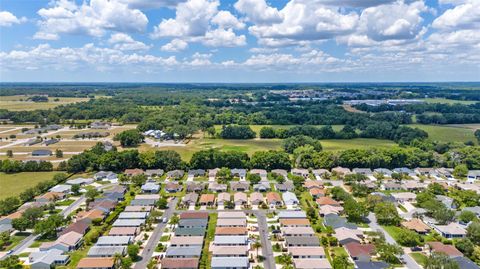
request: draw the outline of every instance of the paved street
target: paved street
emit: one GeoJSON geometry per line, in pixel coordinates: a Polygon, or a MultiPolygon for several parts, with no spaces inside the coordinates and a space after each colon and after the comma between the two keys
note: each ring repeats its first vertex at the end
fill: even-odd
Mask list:
{"type": "MultiPolygon", "coordinates": [[[[369,226],[375,231],[381,231],[385,236],[387,243],[392,244],[398,245],[394,239],[394,238],[389,235],[377,222],[377,221],[376,217],[374,213],[370,212],[368,216],[369,222],[370,220],[369,226]]],[[[410,269],[422,269],[422,267],[418,265],[414,259],[409,255],[405,254],[401,256],[403,259],[407,268],[410,269]]]]}
{"type": "Polygon", "coordinates": [[[256,215],[257,217],[260,236],[262,248],[262,254],[265,259],[264,262],[264,268],[267,269],[275,269],[275,265],[272,247],[270,240],[268,238],[269,233],[268,232],[268,226],[266,217],[266,213],[262,211],[256,211],[256,215]]]}
{"type": "MultiPolygon", "coordinates": [[[[148,241],[141,255],[142,259],[135,264],[135,269],[144,269],[147,265],[152,256],[155,249],[162,236],[164,230],[167,224],[167,223],[160,222],[156,227],[153,232],[148,241]]],[[[175,200],[171,200],[168,205],[168,209],[163,214],[162,218],[170,219],[171,216],[175,211],[176,206],[178,199],[177,197],[175,200]]]]}

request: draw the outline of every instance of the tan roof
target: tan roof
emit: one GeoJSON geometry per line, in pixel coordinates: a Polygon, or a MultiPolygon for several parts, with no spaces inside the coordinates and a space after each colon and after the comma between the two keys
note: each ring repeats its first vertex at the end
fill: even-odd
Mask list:
{"type": "Polygon", "coordinates": [[[152,210],[153,206],[126,206],[124,212],[148,212],[152,210]]]}
{"type": "Polygon", "coordinates": [[[246,219],[218,219],[217,222],[217,227],[224,226],[239,226],[243,227],[246,226],[246,219]]]}
{"type": "Polygon", "coordinates": [[[324,248],[322,247],[289,247],[288,250],[289,253],[293,255],[292,256],[302,255],[315,256],[324,256],[325,254],[324,248]]]}
{"type": "Polygon", "coordinates": [[[446,245],[441,242],[428,242],[428,244],[432,250],[433,251],[438,253],[442,253],[450,257],[456,257],[463,256],[463,254],[457,249],[452,245],[446,245]]]}
{"type": "Polygon", "coordinates": [[[231,219],[246,218],[246,214],[244,212],[240,211],[223,211],[218,213],[218,219],[224,219],[228,218],[231,219]]]}
{"type": "Polygon", "coordinates": [[[113,267],[114,263],[114,262],[113,258],[82,258],[79,262],[77,266],[77,268],[108,268],[113,267]]]}
{"type": "Polygon", "coordinates": [[[250,194],[250,200],[253,201],[257,200],[262,201],[263,201],[264,197],[262,196],[264,195],[258,192],[254,192],[250,194]]]}
{"type": "Polygon", "coordinates": [[[309,191],[311,195],[315,196],[316,195],[325,195],[326,191],[325,189],[321,189],[317,187],[313,188],[312,187],[309,191]]]}
{"type": "Polygon", "coordinates": [[[291,234],[299,235],[297,234],[304,235],[311,235],[315,234],[312,227],[309,226],[305,227],[295,227],[291,226],[289,227],[282,227],[281,230],[284,235],[293,235],[291,234]]]}
{"type": "Polygon", "coordinates": [[[304,187],[309,189],[314,188],[323,188],[323,183],[320,181],[309,180],[305,181],[303,185],[304,185],[304,187]]]}
{"type": "Polygon", "coordinates": [[[197,258],[165,258],[161,260],[162,268],[198,268],[199,259],[197,258]]]}
{"type": "Polygon", "coordinates": [[[203,243],[203,236],[175,236],[170,239],[171,246],[172,245],[202,245],[203,243]]]}
{"type": "Polygon", "coordinates": [[[208,213],[206,212],[183,212],[180,214],[180,218],[183,219],[207,219],[208,217],[208,213]]]}
{"type": "Polygon", "coordinates": [[[430,227],[423,222],[422,220],[415,218],[414,218],[409,221],[405,221],[401,223],[402,225],[403,226],[408,229],[413,230],[419,233],[425,233],[429,231],[430,231],[430,227]]]}
{"type": "Polygon", "coordinates": [[[269,203],[272,202],[276,202],[281,201],[281,198],[279,194],[275,192],[269,192],[268,194],[267,192],[266,198],[269,203]]]}
{"type": "Polygon", "coordinates": [[[201,203],[213,203],[215,200],[215,195],[213,194],[202,194],[199,201],[201,203]]]}
{"type": "Polygon", "coordinates": [[[283,226],[310,226],[310,223],[308,219],[280,219],[280,224],[283,226]]]}
{"type": "Polygon", "coordinates": [[[79,219],[88,218],[92,220],[95,219],[103,219],[104,215],[104,213],[102,210],[96,209],[91,209],[93,210],[86,211],[82,211],[77,214],[77,218],[79,219]]]}
{"type": "Polygon", "coordinates": [[[317,204],[322,205],[339,205],[339,202],[336,201],[329,197],[321,197],[317,199],[316,200],[317,204]]]}
{"type": "Polygon", "coordinates": [[[293,261],[296,269],[327,269],[332,268],[330,264],[327,259],[294,259],[293,261]]]}
{"type": "Polygon", "coordinates": [[[124,172],[124,174],[131,175],[139,175],[144,173],[145,172],[141,169],[135,168],[137,169],[126,169],[124,172]]]}
{"type": "Polygon", "coordinates": [[[109,232],[109,235],[128,235],[137,234],[139,228],[137,227],[112,227],[109,232]]]}
{"type": "Polygon", "coordinates": [[[220,201],[230,201],[231,199],[231,195],[228,193],[222,193],[218,194],[217,200],[220,201]]]}
{"type": "Polygon", "coordinates": [[[56,192],[48,192],[42,195],[36,196],[35,199],[43,198],[49,200],[49,201],[53,201],[65,196],[65,194],[64,193],[56,192]]]}
{"type": "Polygon", "coordinates": [[[234,201],[247,201],[247,194],[240,192],[238,192],[234,194],[234,201]]]}
{"type": "Polygon", "coordinates": [[[338,205],[321,205],[319,209],[320,214],[326,215],[331,213],[338,214],[345,209],[342,206],[338,205]]]}
{"type": "Polygon", "coordinates": [[[248,246],[244,245],[246,246],[212,246],[210,249],[211,252],[212,250],[213,255],[244,255],[246,254],[248,250],[248,246]]]}
{"type": "Polygon", "coordinates": [[[215,235],[246,235],[247,233],[247,229],[244,227],[217,227],[215,231],[215,235]]]}

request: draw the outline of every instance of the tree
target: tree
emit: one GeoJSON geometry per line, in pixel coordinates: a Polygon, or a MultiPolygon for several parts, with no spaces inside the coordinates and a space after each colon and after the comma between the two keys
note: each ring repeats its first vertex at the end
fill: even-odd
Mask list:
{"type": "Polygon", "coordinates": [[[398,232],[397,243],[398,243],[403,246],[412,247],[419,245],[422,239],[421,238],[417,233],[406,229],[402,229],[398,232]]]}
{"type": "Polygon", "coordinates": [[[63,156],[63,151],[59,149],[56,149],[55,154],[56,158],[62,158],[63,156]]]}
{"type": "Polygon", "coordinates": [[[168,207],[168,203],[166,198],[165,197],[161,197],[157,202],[157,207],[160,209],[166,209],[168,207]]]}
{"type": "Polygon", "coordinates": [[[23,217],[21,217],[12,220],[12,227],[16,230],[20,231],[24,231],[32,226],[29,220],[23,217]]]}
{"type": "Polygon", "coordinates": [[[477,129],[474,133],[474,134],[480,144],[480,129],[477,129]]]}
{"type": "Polygon", "coordinates": [[[303,135],[299,135],[291,137],[290,137],[284,140],[282,145],[284,150],[289,153],[293,153],[295,149],[301,146],[310,145],[317,151],[321,151],[322,147],[321,143],[317,140],[316,140],[311,137],[303,135]]]}
{"type": "Polygon", "coordinates": [[[346,214],[349,221],[358,223],[359,222],[364,222],[364,221],[368,214],[368,211],[366,207],[363,203],[359,203],[352,198],[348,199],[344,202],[344,209],[346,214]]]}
{"type": "Polygon", "coordinates": [[[138,257],[139,250],[139,246],[135,244],[130,244],[129,246],[128,244],[127,250],[128,256],[134,261],[136,261],[137,260],[139,256],[138,257]]]}
{"type": "Polygon", "coordinates": [[[11,213],[19,206],[20,206],[20,200],[16,197],[8,197],[0,201],[0,215],[7,215],[11,213]]]}
{"type": "Polygon", "coordinates": [[[258,240],[254,242],[252,246],[254,250],[255,249],[256,251],[256,255],[258,258],[258,252],[261,247],[263,246],[261,244],[258,240]]]}
{"type": "Polygon", "coordinates": [[[211,126],[212,127],[208,127],[206,130],[206,131],[209,135],[210,137],[214,137],[216,133],[215,127],[211,126]]]}
{"type": "Polygon", "coordinates": [[[464,223],[468,223],[473,220],[476,219],[476,214],[470,211],[465,210],[463,211],[462,211],[458,217],[459,220],[464,223]]]}
{"type": "Polygon", "coordinates": [[[252,139],[256,137],[256,133],[247,125],[226,125],[228,126],[223,126],[221,131],[219,136],[225,139],[252,139]]]}
{"type": "Polygon", "coordinates": [[[332,264],[333,269],[346,269],[350,268],[350,264],[348,256],[344,254],[340,254],[342,255],[335,256],[333,259],[332,264]]]}
{"type": "Polygon", "coordinates": [[[468,239],[470,239],[471,242],[478,246],[480,245],[480,222],[472,222],[467,228],[467,233],[466,235],[468,239]]]}
{"type": "Polygon", "coordinates": [[[260,138],[266,139],[267,138],[276,138],[276,132],[274,128],[270,127],[262,127],[260,130],[260,138]]]}
{"type": "Polygon", "coordinates": [[[468,168],[465,164],[462,164],[455,166],[453,173],[455,176],[459,178],[463,178],[467,176],[468,172],[468,168]]]}
{"type": "Polygon", "coordinates": [[[250,160],[250,166],[253,168],[257,168],[269,170],[279,169],[290,170],[291,168],[291,162],[289,156],[286,152],[271,150],[267,151],[258,151],[253,154],[250,160]]]}
{"type": "Polygon", "coordinates": [[[2,260],[0,260],[0,268],[16,269],[20,269],[24,267],[20,264],[20,262],[19,257],[16,255],[11,255],[2,260]]]}
{"type": "Polygon", "coordinates": [[[119,141],[123,148],[124,147],[135,147],[137,146],[144,141],[144,137],[142,133],[139,131],[135,129],[130,129],[132,130],[127,130],[122,132],[115,135],[114,140],[119,141]]]}
{"type": "Polygon", "coordinates": [[[445,254],[437,253],[432,253],[426,260],[426,262],[424,268],[427,269],[460,269],[460,268],[457,262],[451,259],[447,256],[445,254]]]}
{"type": "Polygon", "coordinates": [[[95,197],[99,195],[99,192],[94,188],[90,188],[90,190],[89,188],[85,194],[85,196],[89,201],[93,201],[95,198],[95,197]]]}
{"type": "Polygon", "coordinates": [[[34,233],[39,235],[43,235],[46,238],[56,238],[56,233],[57,229],[63,225],[65,221],[63,217],[61,215],[55,214],[54,215],[50,215],[47,219],[39,221],[35,226],[34,229],[34,233]]]}
{"type": "Polygon", "coordinates": [[[461,238],[463,239],[459,239],[455,244],[455,247],[460,251],[466,256],[469,257],[473,254],[475,246],[468,238],[461,238]]]}
{"type": "Polygon", "coordinates": [[[391,264],[399,262],[397,256],[402,255],[404,254],[403,250],[400,246],[383,242],[384,243],[380,243],[375,246],[376,251],[379,257],[379,259],[391,264]]]}
{"type": "Polygon", "coordinates": [[[11,238],[9,230],[4,232],[0,233],[0,250],[3,250],[5,246],[11,244],[11,238]]]}
{"type": "Polygon", "coordinates": [[[223,183],[224,184],[232,180],[232,177],[231,172],[229,168],[223,167],[217,172],[216,176],[219,183],[223,183]]]}
{"type": "Polygon", "coordinates": [[[13,156],[13,151],[12,150],[8,150],[6,151],[6,155],[8,158],[12,158],[13,156]]]}
{"type": "Polygon", "coordinates": [[[26,209],[22,214],[22,217],[28,220],[29,224],[30,224],[29,227],[33,227],[37,222],[43,215],[43,209],[41,208],[35,207],[34,207],[26,209]]]}
{"type": "Polygon", "coordinates": [[[72,184],[71,190],[74,195],[79,195],[80,191],[80,185],[78,184],[74,184],[73,186],[72,184]]]}
{"type": "Polygon", "coordinates": [[[400,224],[401,218],[398,213],[394,204],[392,203],[387,202],[383,202],[376,205],[374,211],[377,218],[379,224],[384,225],[392,225],[397,226],[400,224]]]}
{"type": "Polygon", "coordinates": [[[140,186],[144,184],[147,180],[147,176],[143,174],[139,174],[141,175],[135,175],[131,177],[130,176],[130,181],[136,186],[140,186]]]}
{"type": "Polygon", "coordinates": [[[261,180],[261,178],[259,174],[253,174],[249,173],[247,176],[247,181],[250,181],[250,184],[255,185],[253,184],[258,184],[261,180]]]}

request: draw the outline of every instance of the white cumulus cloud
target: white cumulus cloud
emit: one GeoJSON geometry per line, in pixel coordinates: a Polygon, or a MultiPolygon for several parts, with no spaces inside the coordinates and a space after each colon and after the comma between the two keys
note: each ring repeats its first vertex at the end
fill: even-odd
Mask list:
{"type": "Polygon", "coordinates": [[[11,12],[5,11],[0,11],[0,26],[3,27],[8,27],[13,25],[14,24],[19,24],[27,21],[28,20],[24,17],[18,18],[13,14],[11,12]]]}

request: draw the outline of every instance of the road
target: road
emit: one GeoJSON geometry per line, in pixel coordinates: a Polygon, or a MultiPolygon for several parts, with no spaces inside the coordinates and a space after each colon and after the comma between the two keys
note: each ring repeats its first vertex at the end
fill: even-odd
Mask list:
{"type": "MultiPolygon", "coordinates": [[[[146,268],[148,263],[151,258],[156,247],[162,236],[164,230],[167,224],[167,223],[160,222],[156,227],[153,232],[148,241],[141,255],[142,259],[135,264],[135,269],[142,269],[146,268]]],[[[175,211],[176,206],[178,199],[174,199],[176,200],[171,200],[168,204],[168,208],[163,214],[162,218],[170,219],[171,216],[175,211]]]]}
{"type": "MultiPolygon", "coordinates": [[[[370,220],[369,226],[375,231],[381,231],[385,236],[386,242],[390,244],[398,245],[394,238],[389,235],[389,233],[384,230],[377,222],[377,221],[376,217],[374,213],[370,212],[368,216],[369,222],[370,220]]],[[[407,254],[403,254],[401,257],[403,258],[405,264],[408,269],[422,269],[411,256],[407,254]]]]}
{"type": "Polygon", "coordinates": [[[265,259],[264,262],[264,268],[267,269],[275,269],[275,262],[273,254],[272,246],[270,241],[268,238],[269,233],[268,230],[268,226],[266,217],[266,213],[262,211],[256,211],[256,215],[257,217],[260,236],[262,248],[262,254],[265,259]]]}

